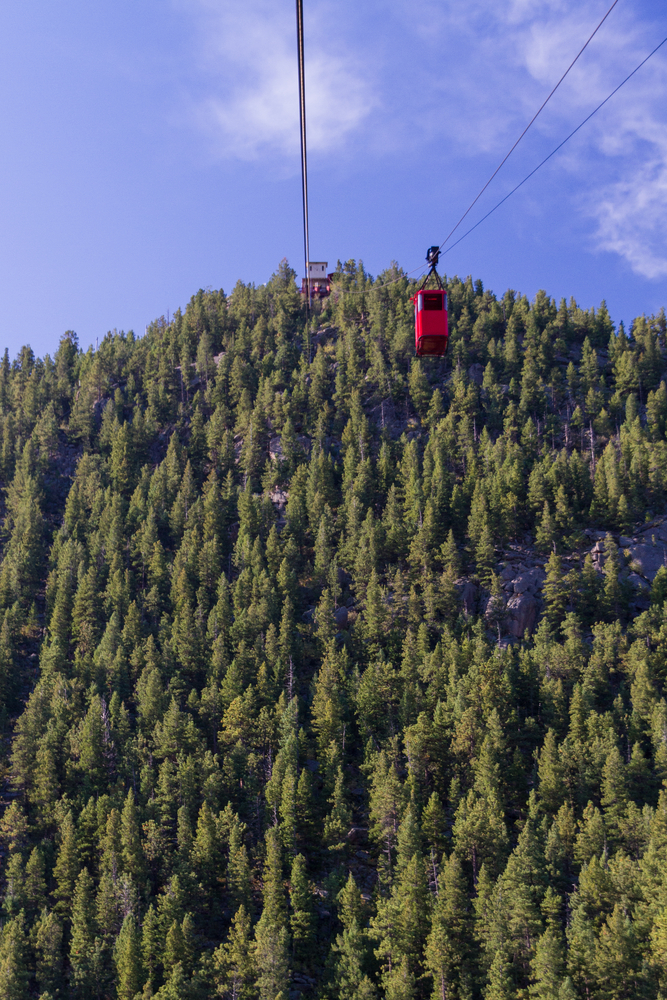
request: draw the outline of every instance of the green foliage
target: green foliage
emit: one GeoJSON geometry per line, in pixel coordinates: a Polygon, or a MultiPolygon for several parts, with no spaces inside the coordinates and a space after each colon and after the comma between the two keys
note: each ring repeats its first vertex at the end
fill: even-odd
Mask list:
{"type": "Polygon", "coordinates": [[[411,357],[413,284],[397,266],[375,279],[355,260],[336,266],[332,295],[307,316],[285,260],[267,285],[198,292],[171,320],[152,323],[143,337],[114,332],[85,354],[69,331],[51,358],[36,359],[29,348],[0,360],[0,485],[4,520],[0,564],[0,764],[7,787],[0,825],[2,848],[0,993],[3,997],[285,1000],[294,990],[326,1000],[660,998],[667,993],[666,853],[667,849],[667,574],[659,568],[648,598],[630,587],[624,536],[653,519],[652,565],[661,562],[667,471],[664,313],[634,320],[631,337],[615,332],[605,305],[589,312],[540,292],[532,303],[511,290],[500,300],[473,279],[447,279],[452,350],[445,360],[411,357]]]}

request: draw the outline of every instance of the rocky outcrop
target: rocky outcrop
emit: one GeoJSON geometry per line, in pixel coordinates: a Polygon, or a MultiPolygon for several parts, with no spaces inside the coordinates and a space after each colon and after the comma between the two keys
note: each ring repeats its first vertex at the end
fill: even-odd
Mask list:
{"type": "Polygon", "coordinates": [[[526,632],[531,633],[536,625],[542,604],[541,597],[541,590],[546,578],[543,564],[536,559],[528,548],[518,547],[508,553],[499,575],[506,598],[504,631],[515,638],[522,638],[526,632]]]}
{"type": "Polygon", "coordinates": [[[275,436],[270,439],[269,444],[269,454],[272,461],[279,461],[283,459],[284,455],[280,436],[275,436]]]}
{"type": "MultiPolygon", "coordinates": [[[[640,589],[644,589],[653,582],[661,566],[667,566],[667,520],[662,518],[649,522],[632,536],[619,535],[616,540],[630,573],[627,579],[640,589]]],[[[590,551],[594,565],[601,573],[604,567],[605,533],[589,531],[588,536],[596,539],[590,551]]]]}
{"type": "Polygon", "coordinates": [[[460,598],[466,615],[471,615],[475,614],[477,610],[478,594],[478,588],[471,580],[461,581],[460,590],[460,598]]]}
{"type": "Polygon", "coordinates": [[[335,609],[333,616],[339,630],[343,630],[347,629],[349,617],[348,608],[343,606],[335,609]]]}
{"type": "Polygon", "coordinates": [[[518,595],[532,593],[541,588],[546,578],[546,574],[541,566],[535,566],[520,573],[520,575],[512,580],[513,592],[518,595]]]}
{"type": "Polygon", "coordinates": [[[654,580],[660,567],[667,564],[667,546],[663,544],[640,544],[629,547],[629,558],[630,566],[634,573],[651,582],[654,580]]]}
{"type": "Polygon", "coordinates": [[[509,619],[506,631],[517,638],[522,638],[526,632],[531,635],[537,621],[540,603],[536,597],[529,593],[518,592],[507,601],[507,610],[509,619]]]}
{"type": "Polygon", "coordinates": [[[483,384],[484,368],[482,364],[478,363],[473,363],[468,369],[468,376],[471,381],[480,386],[483,384]]]}

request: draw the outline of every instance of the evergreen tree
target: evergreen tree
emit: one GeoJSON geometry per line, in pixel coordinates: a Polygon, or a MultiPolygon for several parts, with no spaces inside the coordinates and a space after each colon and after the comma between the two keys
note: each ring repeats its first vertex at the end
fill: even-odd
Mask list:
{"type": "Polygon", "coordinates": [[[215,952],[213,957],[216,994],[228,1000],[245,1000],[253,996],[253,985],[255,977],[254,956],[250,919],[244,907],[242,905],[234,916],[227,939],[215,952]]]}
{"type": "Polygon", "coordinates": [[[117,976],[117,998],[124,1000],[132,1000],[140,990],[142,981],[140,938],[133,915],[130,913],[125,917],[114,947],[114,959],[117,976]]]}
{"type": "Polygon", "coordinates": [[[291,907],[290,926],[294,952],[302,959],[307,955],[313,936],[312,924],[313,916],[312,891],[306,873],[304,856],[300,853],[294,860],[291,871],[290,884],[290,901],[291,907]]]}
{"type": "Polygon", "coordinates": [[[94,883],[85,867],[77,878],[72,910],[71,936],[69,953],[70,971],[69,975],[70,983],[74,996],[88,1000],[97,996],[97,983],[100,971],[99,948],[94,917],[93,895],[94,883]]]}

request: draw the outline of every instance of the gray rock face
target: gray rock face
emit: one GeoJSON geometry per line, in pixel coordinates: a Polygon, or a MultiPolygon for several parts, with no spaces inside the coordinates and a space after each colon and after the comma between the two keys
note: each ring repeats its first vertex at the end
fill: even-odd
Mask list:
{"type": "Polygon", "coordinates": [[[508,631],[517,638],[521,638],[526,631],[532,632],[537,620],[538,610],[538,600],[530,594],[520,593],[513,596],[508,600],[507,609],[509,616],[508,631]]]}
{"type": "MultiPolygon", "coordinates": [[[[621,551],[621,564],[625,556],[630,574],[627,579],[637,588],[645,590],[645,585],[652,583],[660,567],[667,564],[667,520],[657,520],[645,525],[632,537],[622,535],[618,536],[618,544],[621,551]]],[[[600,573],[603,568],[605,559],[604,554],[604,542],[601,532],[587,531],[588,538],[597,539],[590,550],[594,565],[600,573]]]]}
{"type": "Polygon", "coordinates": [[[339,629],[342,630],[346,629],[348,625],[348,611],[347,607],[338,607],[334,612],[334,618],[339,629]]]}
{"type": "Polygon", "coordinates": [[[477,600],[477,588],[472,581],[466,581],[462,588],[461,594],[461,598],[466,614],[472,615],[476,612],[477,600]]]}
{"type": "Polygon", "coordinates": [[[637,544],[629,547],[629,561],[632,570],[646,579],[652,582],[661,566],[665,565],[667,561],[667,544],[659,543],[655,545],[649,544],[637,544]]]}
{"type": "MultiPolygon", "coordinates": [[[[518,558],[510,554],[499,575],[507,598],[507,621],[504,629],[516,638],[522,638],[526,630],[530,633],[535,627],[541,604],[540,592],[546,578],[542,559],[529,550],[523,550],[518,558]]],[[[487,606],[487,615],[490,610],[487,606]]]]}
{"type": "Polygon", "coordinates": [[[515,594],[521,594],[529,592],[533,592],[540,587],[546,578],[545,574],[541,567],[534,567],[513,580],[513,588],[515,594]]]}
{"type": "Polygon", "coordinates": [[[269,440],[269,452],[270,458],[274,461],[282,460],[284,457],[280,436],[275,436],[269,440]]]}

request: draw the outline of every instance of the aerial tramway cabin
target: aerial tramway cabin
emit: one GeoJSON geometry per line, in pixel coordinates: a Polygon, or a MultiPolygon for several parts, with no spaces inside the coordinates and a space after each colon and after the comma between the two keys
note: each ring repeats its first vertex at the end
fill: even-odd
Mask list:
{"type": "Polygon", "coordinates": [[[415,352],[417,356],[430,356],[438,357],[446,355],[448,339],[447,292],[441,289],[421,289],[414,295],[413,300],[415,308],[415,352]]]}
{"type": "Polygon", "coordinates": [[[332,275],[327,273],[328,262],[308,262],[308,278],[302,278],[301,294],[308,297],[308,282],[310,282],[310,294],[311,298],[318,298],[322,299],[328,296],[331,290],[331,281],[332,275]]]}

